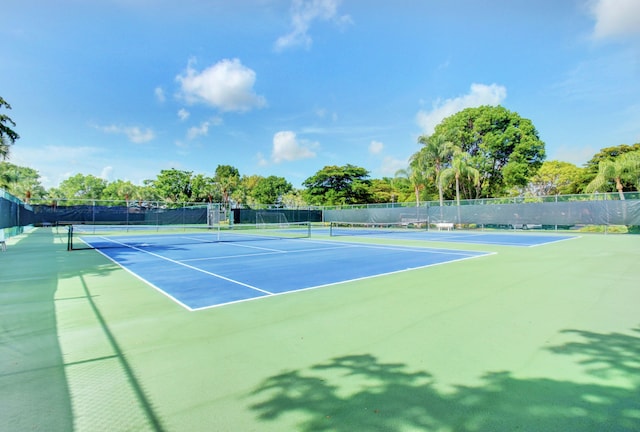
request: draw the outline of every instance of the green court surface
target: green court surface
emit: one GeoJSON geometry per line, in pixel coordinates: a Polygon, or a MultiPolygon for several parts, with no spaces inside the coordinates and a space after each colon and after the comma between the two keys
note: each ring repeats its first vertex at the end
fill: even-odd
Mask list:
{"type": "MultiPolygon", "coordinates": [[[[0,431],[361,431],[640,431],[640,237],[631,235],[589,235],[533,248],[424,242],[424,246],[497,252],[483,257],[194,312],[189,312],[94,250],[66,252],[65,236],[48,227],[8,240],[8,252],[0,252],[0,431]]],[[[384,242],[416,246],[417,242],[388,239],[384,242]]]]}

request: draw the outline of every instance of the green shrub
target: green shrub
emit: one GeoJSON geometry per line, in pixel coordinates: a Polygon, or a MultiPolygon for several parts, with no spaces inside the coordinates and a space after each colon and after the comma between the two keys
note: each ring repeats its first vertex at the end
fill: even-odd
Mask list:
{"type": "Polygon", "coordinates": [[[579,232],[588,233],[603,233],[620,234],[624,234],[628,233],[627,227],[623,225],[612,225],[608,226],[604,225],[587,225],[580,229],[579,232]]]}

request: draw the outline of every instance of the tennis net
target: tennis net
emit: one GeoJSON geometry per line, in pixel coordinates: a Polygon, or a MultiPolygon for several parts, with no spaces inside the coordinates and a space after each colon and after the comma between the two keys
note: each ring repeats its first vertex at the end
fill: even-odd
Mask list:
{"type": "Polygon", "coordinates": [[[231,242],[308,238],[311,234],[311,222],[295,222],[284,224],[269,224],[201,225],[178,226],[174,225],[94,225],[90,224],[68,225],[67,250],[117,248],[156,248],[160,249],[174,247],[178,245],[231,242]]]}
{"type": "Polygon", "coordinates": [[[330,222],[330,236],[345,236],[368,235],[391,234],[421,232],[428,230],[428,221],[417,220],[409,222],[392,222],[388,223],[372,222],[344,222],[336,221],[330,222]]]}

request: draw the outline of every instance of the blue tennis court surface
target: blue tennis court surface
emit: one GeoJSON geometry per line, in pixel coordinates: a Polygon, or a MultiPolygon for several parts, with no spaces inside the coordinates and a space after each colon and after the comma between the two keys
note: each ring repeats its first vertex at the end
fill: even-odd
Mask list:
{"type": "MultiPolygon", "coordinates": [[[[196,310],[335,284],[440,264],[484,256],[488,252],[451,250],[431,248],[375,245],[302,239],[284,239],[257,241],[208,243],[203,236],[201,243],[191,234],[188,243],[178,235],[174,237],[164,235],[161,243],[157,243],[147,236],[142,239],[131,236],[110,236],[108,242],[117,246],[99,249],[101,253],[189,310],[196,310]]],[[[86,238],[85,242],[99,247],[104,238],[86,238]]]]}

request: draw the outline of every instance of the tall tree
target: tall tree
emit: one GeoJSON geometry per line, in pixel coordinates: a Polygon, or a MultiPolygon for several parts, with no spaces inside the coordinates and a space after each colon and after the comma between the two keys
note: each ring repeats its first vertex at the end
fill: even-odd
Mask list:
{"type": "Polygon", "coordinates": [[[371,182],[371,189],[370,187],[373,203],[384,203],[397,202],[399,195],[394,185],[394,179],[386,177],[381,178],[383,179],[372,179],[371,182]]]}
{"type": "Polygon", "coordinates": [[[369,173],[366,169],[349,164],[342,166],[326,166],[314,175],[308,178],[302,184],[307,188],[304,193],[307,202],[312,205],[331,205],[354,204],[366,203],[371,202],[371,197],[369,173]]]}
{"type": "Polygon", "coordinates": [[[190,201],[192,194],[192,172],[173,169],[166,169],[161,171],[155,180],[148,180],[144,183],[152,187],[157,195],[162,199],[173,203],[190,201]]]}
{"type": "Polygon", "coordinates": [[[531,178],[529,183],[526,188],[526,192],[534,196],[542,196],[564,194],[575,194],[579,192],[579,186],[583,168],[578,167],[572,163],[554,160],[555,161],[545,161],[535,175],[531,178]]]}
{"type": "Polygon", "coordinates": [[[500,106],[482,106],[463,110],[443,120],[435,129],[434,135],[442,135],[454,143],[471,156],[469,164],[480,171],[480,182],[476,189],[475,198],[498,196],[504,195],[508,189],[517,186],[524,187],[540,167],[545,158],[545,146],[531,120],[525,118],[500,106]]]}
{"type": "MultiPolygon", "coordinates": [[[[17,139],[19,139],[19,135],[11,128],[16,126],[16,123],[8,116],[6,114],[0,113],[0,159],[6,160],[9,156],[10,150],[10,146],[14,144],[17,139]]],[[[10,104],[5,101],[1,96],[0,98],[0,108],[11,109],[10,104]]]]}
{"type": "Polygon", "coordinates": [[[240,182],[240,174],[238,169],[229,165],[218,165],[215,171],[214,179],[221,193],[223,202],[225,205],[229,205],[231,195],[238,186],[240,182]]]}
{"type": "Polygon", "coordinates": [[[479,171],[467,163],[471,156],[467,153],[461,152],[457,152],[454,156],[449,167],[445,168],[440,174],[439,182],[442,187],[455,182],[455,194],[457,205],[460,206],[460,186],[462,181],[465,181],[474,186],[478,184],[480,180],[480,175],[479,171]]]}
{"type": "Polygon", "coordinates": [[[92,175],[77,174],[62,181],[57,189],[51,189],[50,194],[54,198],[70,200],[85,200],[89,199],[96,200],[101,199],[103,192],[107,185],[107,181],[92,175]]]}
{"type": "Polygon", "coordinates": [[[416,205],[416,206],[420,206],[420,193],[425,187],[425,171],[422,167],[419,153],[417,151],[410,159],[410,163],[408,168],[399,170],[395,173],[396,178],[400,178],[404,179],[410,183],[413,189],[416,205]]]}
{"type": "Polygon", "coordinates": [[[237,205],[241,206],[245,205],[252,206],[258,203],[253,197],[251,193],[256,186],[264,177],[257,175],[253,175],[249,176],[243,175],[240,179],[238,185],[235,189],[231,196],[231,198],[237,205]]]}
{"type": "Polygon", "coordinates": [[[101,198],[105,200],[128,201],[137,201],[140,194],[138,191],[140,187],[135,185],[129,181],[118,180],[108,183],[101,193],[101,198]]]}
{"type": "Polygon", "coordinates": [[[410,166],[409,168],[396,171],[394,178],[392,180],[392,184],[396,202],[416,202],[418,206],[423,192],[419,190],[417,197],[416,194],[415,184],[410,180],[411,172],[410,166]]]}
{"type": "Polygon", "coordinates": [[[610,183],[614,184],[621,200],[625,200],[623,182],[628,181],[634,183],[638,187],[640,176],[640,151],[634,151],[619,155],[612,161],[608,160],[604,160],[599,163],[599,170],[595,178],[589,183],[585,189],[587,193],[596,192],[605,192],[611,189],[610,183]]]}
{"type": "Polygon", "coordinates": [[[45,197],[46,193],[45,188],[41,185],[39,173],[34,169],[15,165],[3,160],[0,164],[0,188],[6,189],[15,196],[27,201],[31,199],[41,199],[45,197]]]}
{"type": "Polygon", "coordinates": [[[285,206],[290,208],[303,207],[307,205],[307,204],[302,195],[302,191],[297,189],[293,189],[293,190],[285,194],[282,198],[282,202],[285,206]]]}
{"type": "Polygon", "coordinates": [[[270,176],[265,178],[261,178],[257,183],[251,192],[251,196],[260,204],[281,204],[283,195],[289,192],[294,188],[292,186],[284,177],[270,176]]]}
{"type": "Polygon", "coordinates": [[[220,192],[213,178],[201,174],[197,174],[191,178],[192,192],[191,201],[196,202],[220,202],[221,198],[220,192]]]}
{"type": "MultiPolygon", "coordinates": [[[[600,162],[606,161],[613,162],[617,157],[629,152],[640,151],[640,142],[632,145],[621,144],[621,145],[603,148],[595,154],[590,160],[585,163],[580,182],[579,190],[584,191],[586,187],[598,174],[600,162]]],[[[623,178],[622,183],[624,190],[632,190],[634,186],[632,183],[626,183],[623,178]]]]}
{"type": "Polygon", "coordinates": [[[438,194],[441,207],[443,204],[443,189],[440,180],[440,175],[442,171],[450,161],[452,156],[459,148],[445,135],[440,133],[429,136],[424,135],[419,137],[418,142],[423,145],[422,149],[412,158],[419,161],[418,165],[424,172],[423,176],[427,178],[431,177],[438,188],[438,194]]]}

